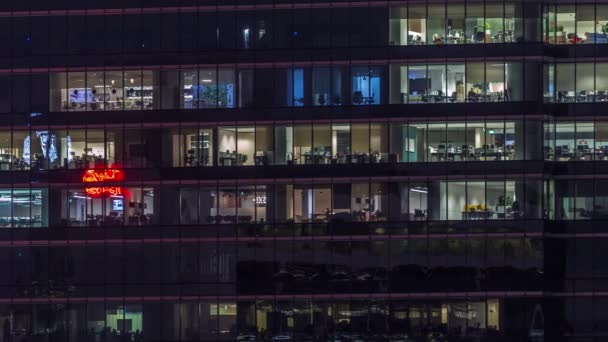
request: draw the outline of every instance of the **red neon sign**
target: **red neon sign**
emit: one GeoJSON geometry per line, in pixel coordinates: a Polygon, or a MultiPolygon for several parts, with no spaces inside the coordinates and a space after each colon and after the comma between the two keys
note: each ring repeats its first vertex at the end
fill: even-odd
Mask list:
{"type": "Polygon", "coordinates": [[[122,187],[86,187],[85,190],[86,194],[91,197],[96,197],[117,196],[122,196],[123,192],[122,187]]]}
{"type": "MultiPolygon", "coordinates": [[[[111,169],[97,170],[91,169],[93,170],[86,170],[82,178],[82,183],[100,183],[121,181],[124,180],[124,172],[119,169],[111,169]]],[[[126,193],[121,186],[92,186],[85,188],[85,193],[90,197],[107,197],[114,196],[121,197],[126,193]]]]}
{"type": "Polygon", "coordinates": [[[82,181],[85,183],[96,183],[110,181],[120,181],[124,180],[124,174],[122,170],[116,169],[112,169],[96,170],[92,169],[90,170],[86,170],[84,176],[83,174],[82,181]]]}

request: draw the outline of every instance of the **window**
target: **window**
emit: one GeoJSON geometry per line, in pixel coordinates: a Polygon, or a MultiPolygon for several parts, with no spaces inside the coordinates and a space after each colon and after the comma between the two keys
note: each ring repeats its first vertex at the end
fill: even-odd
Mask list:
{"type": "Polygon", "coordinates": [[[28,227],[48,227],[48,199],[47,190],[43,189],[0,189],[0,226],[5,227],[21,228],[28,227]]]}
{"type": "Polygon", "coordinates": [[[381,67],[352,67],[351,72],[352,104],[357,105],[377,105],[381,103],[381,67]]]}

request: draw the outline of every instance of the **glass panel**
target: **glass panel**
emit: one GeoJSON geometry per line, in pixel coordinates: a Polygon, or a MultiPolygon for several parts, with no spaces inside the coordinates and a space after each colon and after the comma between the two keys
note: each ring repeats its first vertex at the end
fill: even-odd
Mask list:
{"type": "MultiPolygon", "coordinates": [[[[486,184],[482,181],[468,181],[466,189],[466,201],[462,209],[462,219],[474,220],[483,219],[490,219],[493,215],[492,211],[488,208],[488,204],[486,200],[486,184]]],[[[460,197],[457,192],[449,192],[448,195],[451,196],[460,197]]],[[[452,186],[447,190],[457,191],[458,187],[452,186]]],[[[504,193],[502,189],[498,192],[504,193]]]]}
{"type": "Polygon", "coordinates": [[[125,71],[124,76],[124,92],[125,96],[124,101],[124,110],[142,110],[144,106],[144,97],[151,98],[151,90],[145,90],[143,87],[143,75],[142,71],[125,71]]]}
{"type": "Polygon", "coordinates": [[[180,108],[189,109],[198,108],[198,102],[199,104],[198,95],[198,70],[181,70],[181,104],[180,108]]]}
{"type": "Polygon", "coordinates": [[[213,156],[213,129],[181,128],[181,137],[172,135],[174,149],[173,152],[173,157],[174,163],[177,162],[178,158],[186,158],[179,165],[189,167],[212,166],[213,156]],[[179,152],[176,150],[176,146],[182,146],[183,143],[183,148],[179,148],[179,152]]]}
{"type": "Polygon", "coordinates": [[[312,74],[312,102],[313,106],[326,106],[331,104],[331,97],[332,92],[330,91],[331,85],[331,67],[313,67],[312,74]]]}
{"type": "Polygon", "coordinates": [[[380,104],[381,94],[381,71],[380,67],[352,67],[351,73],[352,83],[351,81],[352,93],[352,103],[355,105],[376,105],[380,104]]]}
{"type": "Polygon", "coordinates": [[[410,5],[408,13],[408,45],[421,45],[426,44],[426,40],[427,34],[426,35],[427,26],[426,28],[427,21],[426,6],[416,5],[410,5]]]}
{"type": "Polygon", "coordinates": [[[594,102],[604,102],[608,101],[608,63],[595,63],[595,95],[587,95],[588,99],[587,99],[589,103],[591,99],[594,102]]]}
{"type": "Polygon", "coordinates": [[[370,205],[369,209],[370,213],[370,221],[386,221],[388,214],[388,191],[386,183],[370,183],[370,205]]]}
{"type": "Polygon", "coordinates": [[[576,63],[576,102],[593,102],[595,99],[595,76],[594,63],[576,63]]]}
{"type": "Polygon", "coordinates": [[[313,137],[314,141],[313,150],[313,156],[312,156],[314,164],[331,164],[332,160],[332,142],[331,129],[330,125],[313,125],[313,137]]]}
{"type": "Polygon", "coordinates": [[[294,160],[294,136],[293,127],[289,126],[274,126],[274,164],[280,165],[293,164],[294,160]]]}
{"type": "Polygon", "coordinates": [[[556,9],[555,5],[545,5],[543,9],[543,23],[544,43],[555,44],[556,28],[556,9]]]}
{"type": "Polygon", "coordinates": [[[369,132],[370,127],[369,124],[351,124],[351,141],[352,151],[351,162],[356,164],[359,163],[370,163],[370,130],[369,132]]]}
{"type": "Polygon", "coordinates": [[[444,121],[443,123],[429,123],[427,127],[426,137],[428,144],[429,161],[444,161],[453,160],[455,152],[454,147],[450,144],[447,143],[447,125],[444,121]]]}
{"type": "Polygon", "coordinates": [[[236,87],[235,74],[234,70],[230,69],[218,69],[217,94],[217,108],[235,108],[235,91],[236,87]]]}
{"type": "Polygon", "coordinates": [[[461,161],[466,160],[469,154],[469,149],[466,143],[466,123],[459,123],[449,122],[447,125],[446,141],[447,145],[447,159],[453,161],[461,161]]]}
{"type": "Polygon", "coordinates": [[[255,126],[255,165],[269,165],[274,164],[274,149],[273,145],[274,137],[274,131],[272,126],[255,126]]]}
{"type": "Polygon", "coordinates": [[[556,13],[557,20],[556,27],[555,40],[556,44],[575,44],[580,42],[580,38],[576,35],[575,10],[575,5],[557,5],[557,15],[556,13]]]}
{"type": "Polygon", "coordinates": [[[85,157],[87,161],[87,167],[90,168],[103,169],[105,166],[106,147],[105,140],[105,135],[103,130],[93,130],[89,129],[91,130],[87,130],[87,142],[85,152],[85,157]]]}
{"type": "Polygon", "coordinates": [[[87,164],[86,157],[86,134],[85,130],[71,130],[66,138],[67,154],[68,168],[73,169],[82,169],[86,168],[87,164]]]}
{"type": "Polygon", "coordinates": [[[142,73],[142,95],[143,109],[148,110],[157,109],[159,106],[159,99],[158,95],[159,89],[159,71],[144,70],[142,73]]]}
{"type": "Polygon", "coordinates": [[[236,165],[241,166],[250,166],[255,164],[255,131],[254,127],[238,127],[237,154],[236,159],[236,165]]]}
{"type": "Polygon", "coordinates": [[[446,4],[428,4],[427,27],[427,37],[426,41],[435,45],[441,45],[446,43],[446,4]]]}
{"type": "Polygon", "coordinates": [[[401,67],[403,68],[407,68],[408,82],[407,87],[408,95],[408,99],[409,103],[422,103],[427,102],[427,92],[429,80],[427,76],[427,65],[411,65],[408,67],[401,67]]]}
{"type": "MultiPolygon", "coordinates": [[[[199,108],[216,108],[218,103],[219,95],[218,89],[217,69],[200,69],[199,72],[199,82],[195,92],[198,95],[194,96],[198,99],[199,104],[199,108]]],[[[226,97],[223,93],[221,97],[226,97]]]]}
{"type": "Polygon", "coordinates": [[[596,27],[595,10],[595,5],[591,4],[576,4],[576,31],[577,35],[573,43],[593,43],[595,40],[596,27]]]}
{"type": "Polygon", "coordinates": [[[428,142],[429,130],[426,123],[409,123],[409,125],[405,127],[407,135],[407,139],[404,145],[404,156],[403,154],[404,161],[415,162],[431,161],[431,152],[432,148],[428,142]]]}
{"type": "Polygon", "coordinates": [[[341,105],[345,102],[348,97],[346,87],[343,87],[343,83],[347,83],[347,68],[343,66],[332,66],[331,71],[332,71],[331,88],[332,93],[331,97],[331,101],[332,105],[337,106],[341,105]]]}
{"type": "Polygon", "coordinates": [[[341,164],[349,163],[351,159],[351,129],[349,124],[336,124],[332,126],[332,155],[334,156],[336,163],[341,164]]]}
{"type": "Polygon", "coordinates": [[[86,111],[87,103],[92,102],[92,94],[90,89],[86,88],[86,84],[85,79],[87,74],[83,72],[70,72],[67,79],[68,87],[66,97],[69,103],[68,111],[86,111]]]}
{"type": "Polygon", "coordinates": [[[298,125],[294,126],[293,133],[294,137],[293,142],[293,154],[296,164],[313,164],[312,151],[312,129],[311,125],[298,125]]]}
{"type": "Polygon", "coordinates": [[[507,4],[499,3],[485,3],[485,43],[492,43],[513,42],[513,20],[515,20],[514,15],[510,16],[508,20],[506,20],[504,11],[507,4]],[[511,26],[508,31],[506,27],[510,22],[511,26]]]}
{"type": "Polygon", "coordinates": [[[575,149],[575,127],[574,123],[570,122],[563,123],[555,123],[555,161],[569,161],[574,159],[575,155],[574,153],[575,149]]]}
{"type": "Polygon", "coordinates": [[[239,186],[238,191],[237,206],[237,222],[242,224],[243,223],[249,223],[253,221],[256,221],[257,207],[258,202],[260,202],[260,206],[266,200],[261,197],[258,198],[255,186],[239,186]]]}
{"type": "Polygon", "coordinates": [[[479,102],[484,101],[485,97],[486,88],[485,83],[485,68],[483,62],[474,62],[466,64],[466,82],[467,102],[479,102]]]}
{"type": "MultiPolygon", "coordinates": [[[[524,91],[530,91],[530,88],[526,88],[524,84],[524,64],[517,62],[504,63],[504,89],[501,97],[499,92],[498,101],[523,101],[525,97],[524,91]]],[[[500,82],[496,78],[497,84],[489,84],[490,91],[493,91],[500,87],[500,82]]],[[[490,78],[487,82],[493,82],[490,78]]]]}
{"type": "Polygon", "coordinates": [[[488,181],[486,184],[486,195],[487,201],[488,219],[505,219],[513,217],[511,210],[514,200],[511,196],[507,195],[504,181],[488,181]]]}
{"type": "Polygon", "coordinates": [[[481,43],[490,42],[490,38],[489,35],[486,35],[486,28],[484,20],[484,8],[483,3],[467,3],[466,8],[466,43],[481,43]]]}
{"type": "Polygon", "coordinates": [[[554,160],[555,156],[555,127],[553,122],[545,122],[543,126],[544,126],[544,156],[545,160],[554,160]]]}
{"type": "Polygon", "coordinates": [[[448,64],[447,67],[447,86],[448,102],[451,103],[460,102],[464,102],[466,94],[465,91],[465,64],[448,64]]]}
{"type": "Polygon", "coordinates": [[[69,99],[68,81],[68,77],[67,73],[51,73],[50,76],[50,110],[59,112],[60,111],[66,111],[70,108],[69,99]]]}
{"type": "Polygon", "coordinates": [[[604,4],[596,4],[595,30],[596,33],[589,38],[590,43],[603,44],[608,43],[608,5],[604,4]]]}
{"type": "Polygon", "coordinates": [[[576,98],[575,87],[575,64],[569,64],[561,63],[556,65],[556,82],[557,102],[575,102],[576,98]]]}
{"type": "Polygon", "coordinates": [[[544,80],[543,78],[544,85],[544,102],[555,102],[555,64],[544,64],[544,80]]]}
{"type": "Polygon", "coordinates": [[[215,221],[219,223],[232,224],[236,223],[237,218],[236,214],[236,210],[238,202],[237,195],[235,187],[229,186],[220,186],[218,191],[219,211],[218,216],[215,221]]]}
{"type": "Polygon", "coordinates": [[[237,165],[237,144],[236,127],[218,127],[218,166],[233,166],[237,165]]]}
{"type": "Polygon", "coordinates": [[[465,44],[465,9],[463,3],[447,3],[447,40],[448,44],[465,44]]]}
{"type": "Polygon", "coordinates": [[[427,70],[428,80],[428,84],[429,90],[427,100],[431,103],[441,103],[446,102],[448,98],[447,94],[446,79],[446,69],[445,65],[429,65],[427,70]]]}
{"type": "Polygon", "coordinates": [[[352,211],[353,221],[358,222],[366,222],[370,221],[371,216],[370,211],[371,199],[370,201],[369,190],[370,192],[369,184],[365,183],[361,184],[352,184],[351,193],[351,205],[352,211]]]}
{"type": "Polygon", "coordinates": [[[593,153],[595,146],[594,126],[593,122],[577,122],[575,132],[576,132],[575,141],[576,139],[575,160],[593,160],[593,153]]]}
{"type": "Polygon", "coordinates": [[[608,160],[608,122],[595,122],[595,160],[608,160]]]}
{"type": "MultiPolygon", "coordinates": [[[[506,100],[505,91],[506,90],[505,83],[505,63],[486,63],[486,71],[485,75],[486,81],[486,85],[485,102],[501,102],[506,100]]],[[[518,88],[516,89],[521,91],[521,81],[519,84],[515,83],[509,86],[518,88]]]]}
{"type": "Polygon", "coordinates": [[[390,7],[389,32],[389,45],[407,45],[408,34],[407,19],[407,7],[390,7]]]}
{"type": "Polygon", "coordinates": [[[389,144],[388,137],[389,137],[387,124],[370,124],[370,149],[372,162],[377,163],[385,163],[389,161],[389,144]]]}
{"type": "Polygon", "coordinates": [[[122,72],[118,71],[111,71],[105,73],[106,94],[107,94],[106,98],[108,99],[108,106],[107,110],[122,110],[124,101],[123,93],[123,77],[122,72]]]}
{"type": "Polygon", "coordinates": [[[90,89],[90,100],[87,105],[87,110],[96,111],[100,110],[104,110],[106,106],[106,97],[105,76],[105,72],[87,72],[86,76],[87,84],[86,89],[90,89]]]}

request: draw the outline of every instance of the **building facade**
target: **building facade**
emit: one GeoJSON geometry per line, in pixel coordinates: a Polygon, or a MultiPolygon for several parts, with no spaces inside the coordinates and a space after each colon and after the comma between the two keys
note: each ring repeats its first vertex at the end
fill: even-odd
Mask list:
{"type": "Polygon", "coordinates": [[[535,341],[596,342],[608,337],[608,263],[604,261],[608,233],[608,115],[608,1],[448,0],[86,0],[0,1],[0,189],[0,342],[37,341],[535,341]]]}

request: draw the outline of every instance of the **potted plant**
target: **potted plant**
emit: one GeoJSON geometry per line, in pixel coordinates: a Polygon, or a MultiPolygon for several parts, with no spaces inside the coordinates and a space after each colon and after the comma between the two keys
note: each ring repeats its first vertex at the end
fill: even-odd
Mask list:
{"type": "Polygon", "coordinates": [[[498,204],[497,202],[496,210],[497,214],[505,215],[508,209],[512,206],[513,202],[513,198],[510,196],[501,195],[498,199],[498,204]]]}

